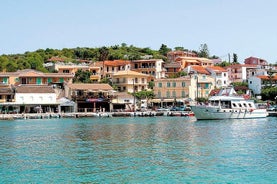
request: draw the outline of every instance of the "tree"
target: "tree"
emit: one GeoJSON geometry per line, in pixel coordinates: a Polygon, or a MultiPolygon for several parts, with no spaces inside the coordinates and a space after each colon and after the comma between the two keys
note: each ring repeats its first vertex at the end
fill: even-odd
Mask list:
{"type": "Polygon", "coordinates": [[[153,91],[152,90],[150,91],[146,90],[142,90],[142,91],[137,92],[134,94],[136,98],[140,100],[145,99],[146,99],[147,105],[149,100],[154,98],[155,96],[153,91]]]}
{"type": "Polygon", "coordinates": [[[91,73],[88,71],[82,71],[80,68],[75,74],[74,79],[73,77],[73,82],[76,83],[92,83],[92,82],[90,78],[91,73]]]}
{"type": "Polygon", "coordinates": [[[238,63],[238,59],[237,54],[233,53],[233,63],[238,63]]]}
{"type": "Polygon", "coordinates": [[[276,95],[277,97],[277,87],[266,87],[262,89],[261,94],[263,100],[266,100],[275,101],[276,95]]]}
{"type": "Polygon", "coordinates": [[[229,62],[225,61],[222,62],[215,65],[217,66],[226,67],[226,66],[230,66],[231,64],[229,62]]]}
{"type": "Polygon", "coordinates": [[[198,54],[199,57],[209,58],[209,52],[207,44],[205,43],[206,44],[201,44],[200,47],[198,54]]]}
{"type": "Polygon", "coordinates": [[[100,83],[104,83],[112,85],[112,83],[110,79],[106,77],[102,79],[101,79],[100,83]]]}
{"type": "Polygon", "coordinates": [[[166,46],[168,45],[162,44],[159,50],[159,53],[163,55],[163,56],[167,56],[167,53],[171,51],[171,49],[166,46]]]}
{"type": "Polygon", "coordinates": [[[104,61],[108,59],[109,53],[109,49],[106,47],[101,47],[99,50],[99,61],[104,61]]]}
{"type": "Polygon", "coordinates": [[[176,51],[184,51],[185,50],[184,47],[178,46],[174,48],[176,51]]]}
{"type": "Polygon", "coordinates": [[[148,88],[151,89],[153,89],[154,85],[154,82],[152,81],[151,80],[148,84],[148,88]]]}

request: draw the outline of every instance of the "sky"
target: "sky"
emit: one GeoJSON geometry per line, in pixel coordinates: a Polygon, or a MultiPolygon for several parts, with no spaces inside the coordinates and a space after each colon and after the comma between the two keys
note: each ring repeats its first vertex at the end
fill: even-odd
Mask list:
{"type": "Polygon", "coordinates": [[[237,54],[239,62],[243,63],[245,58],[252,56],[264,59],[271,63],[277,63],[277,54],[276,50],[277,38],[277,0],[175,0],[171,1],[165,0],[0,0],[0,54],[15,54],[49,48],[57,49],[83,47],[99,47],[125,44],[140,47],[148,47],[157,50],[164,44],[173,49],[180,46],[190,50],[199,50],[201,44],[207,44],[210,55],[215,55],[227,61],[229,55],[237,54]]]}

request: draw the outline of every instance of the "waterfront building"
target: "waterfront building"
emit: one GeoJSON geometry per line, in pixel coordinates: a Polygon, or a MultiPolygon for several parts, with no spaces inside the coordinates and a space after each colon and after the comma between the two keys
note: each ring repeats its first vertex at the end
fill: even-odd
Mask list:
{"type": "Polygon", "coordinates": [[[16,112],[23,113],[28,113],[55,112],[59,112],[59,104],[56,99],[57,99],[57,96],[53,88],[54,87],[43,85],[20,85],[15,87],[15,103],[10,103],[9,105],[14,107],[16,110],[16,112]]]}
{"type": "Polygon", "coordinates": [[[164,106],[169,106],[175,104],[173,103],[179,101],[183,102],[190,97],[190,92],[191,80],[190,76],[184,76],[186,77],[175,78],[155,79],[154,82],[154,86],[153,90],[154,92],[155,98],[151,100],[152,103],[157,104],[158,104],[163,107],[164,106]]]}
{"type": "Polygon", "coordinates": [[[13,86],[5,83],[0,83],[0,113],[4,113],[8,110],[13,110],[13,108],[11,108],[9,109],[10,104],[14,103],[15,101],[15,91],[13,86]]]}
{"type": "Polygon", "coordinates": [[[204,73],[198,72],[199,73],[195,72],[197,73],[191,74],[191,79],[190,94],[190,98],[194,100],[196,100],[199,98],[208,98],[210,93],[215,87],[215,79],[211,76],[204,73]]]}
{"type": "Polygon", "coordinates": [[[110,111],[111,107],[111,100],[113,97],[115,91],[113,89],[109,84],[94,84],[74,83],[76,84],[71,84],[65,85],[65,97],[75,102],[76,106],[75,109],[79,112],[99,112],[110,111]]]}
{"type": "Polygon", "coordinates": [[[196,65],[192,66],[188,66],[184,71],[188,73],[191,77],[191,85],[190,98],[195,100],[198,98],[207,98],[209,95],[211,91],[211,90],[215,88],[216,78],[213,77],[207,69],[207,67],[200,66],[196,65]]]}
{"type": "Polygon", "coordinates": [[[117,73],[113,74],[112,79],[112,84],[116,86],[118,91],[121,92],[127,92],[132,93],[148,89],[148,83],[150,80],[150,75],[145,74],[133,71],[118,71],[117,73]]]}
{"type": "Polygon", "coordinates": [[[113,97],[111,103],[112,101],[112,105],[113,109],[110,111],[115,111],[119,112],[124,111],[133,111],[134,104],[136,104],[136,101],[133,95],[129,93],[125,92],[116,92],[113,97]]]}

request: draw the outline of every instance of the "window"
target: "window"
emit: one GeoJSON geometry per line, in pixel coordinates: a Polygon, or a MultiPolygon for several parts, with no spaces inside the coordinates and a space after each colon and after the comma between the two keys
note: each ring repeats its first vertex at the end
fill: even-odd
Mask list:
{"type": "Polygon", "coordinates": [[[145,83],[145,79],[143,77],[142,79],[142,83],[145,83]]]}
{"type": "Polygon", "coordinates": [[[182,98],[186,97],[185,96],[185,91],[182,91],[182,98]]]}
{"type": "Polygon", "coordinates": [[[172,91],[172,97],[176,97],[176,91],[172,91]]]}
{"type": "Polygon", "coordinates": [[[162,83],[160,82],[158,85],[158,87],[162,88],[160,87],[162,87],[162,83]]]}
{"type": "Polygon", "coordinates": [[[158,98],[161,98],[161,91],[158,91],[158,96],[157,94],[158,98]]]}
{"type": "Polygon", "coordinates": [[[47,80],[49,84],[50,83],[52,82],[52,78],[48,78],[47,80]]]}
{"type": "Polygon", "coordinates": [[[167,87],[170,87],[170,82],[167,82],[167,87]]]}
{"type": "Polygon", "coordinates": [[[170,92],[168,90],[166,93],[167,98],[170,98],[170,92]]]}
{"type": "Polygon", "coordinates": [[[176,82],[173,82],[172,86],[173,84],[173,87],[176,87],[176,82]]]}
{"type": "Polygon", "coordinates": [[[186,85],[186,83],[184,82],[182,82],[182,87],[185,87],[186,85]]]}

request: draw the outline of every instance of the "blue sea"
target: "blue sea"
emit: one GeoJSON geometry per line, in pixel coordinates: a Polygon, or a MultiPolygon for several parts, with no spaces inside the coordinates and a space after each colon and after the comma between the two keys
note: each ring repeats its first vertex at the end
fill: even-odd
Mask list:
{"type": "Polygon", "coordinates": [[[139,117],[117,118],[112,118],[49,119],[4,121],[0,121],[0,183],[106,183],[212,183],[277,183],[277,117],[270,117],[262,119],[201,121],[197,121],[193,118],[187,117],[139,117]]]}

